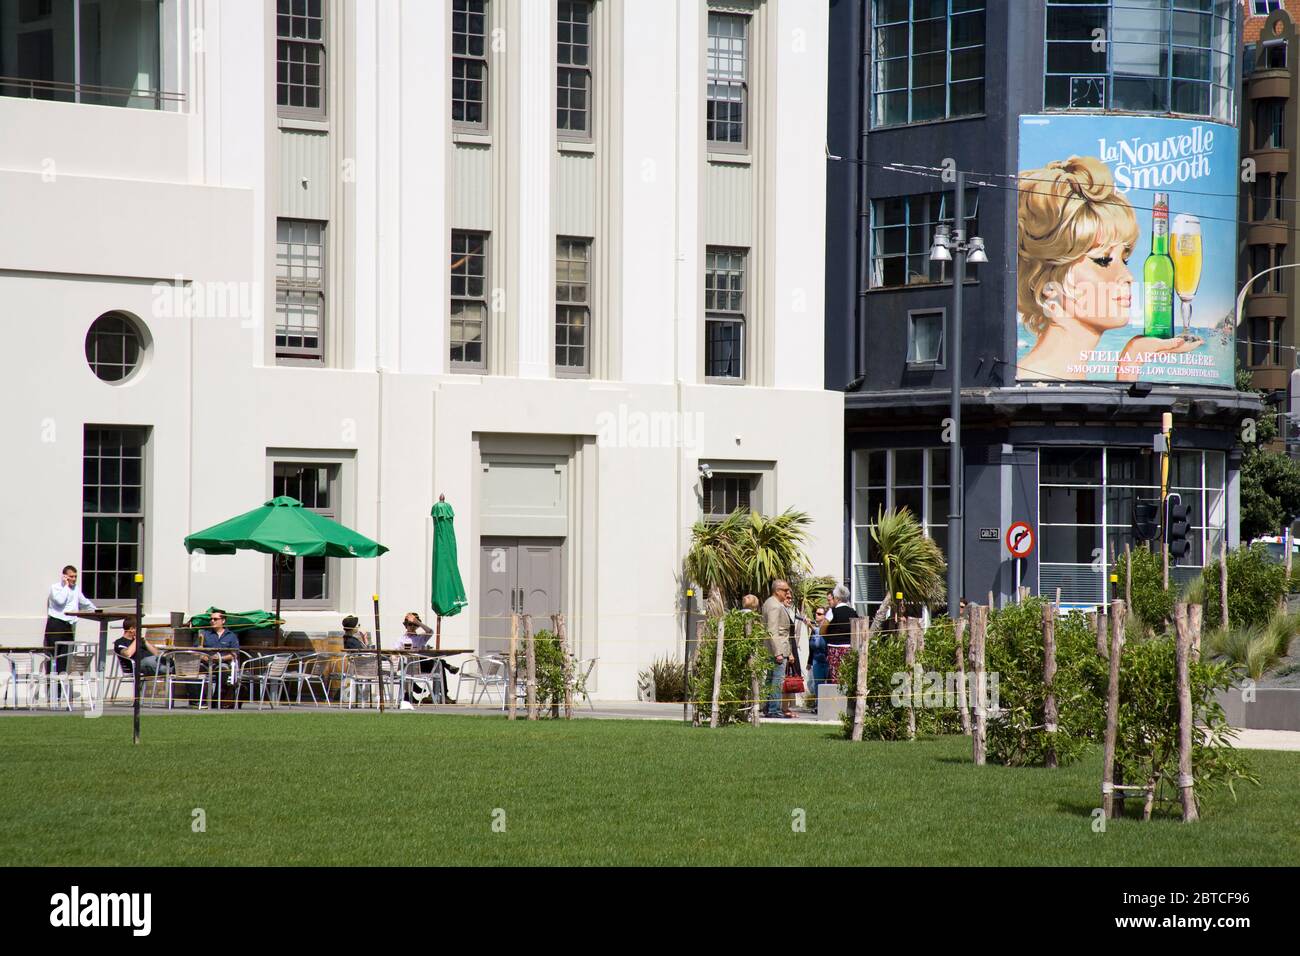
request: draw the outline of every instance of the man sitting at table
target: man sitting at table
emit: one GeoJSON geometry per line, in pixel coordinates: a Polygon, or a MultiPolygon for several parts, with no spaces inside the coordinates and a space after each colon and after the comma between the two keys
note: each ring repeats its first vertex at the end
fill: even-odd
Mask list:
{"type": "Polygon", "coordinates": [[[225,627],[226,619],[224,612],[219,610],[212,610],[210,617],[210,627],[203,630],[203,648],[218,649],[229,652],[218,655],[222,661],[230,661],[235,660],[237,656],[234,652],[239,649],[240,643],[236,634],[225,627]]]}
{"type": "Polygon", "coordinates": [[[343,642],[344,649],[349,651],[366,649],[370,646],[368,633],[359,629],[359,618],[355,615],[348,615],[342,621],[342,626],[344,631],[343,642]]]}
{"type": "MultiPolygon", "coordinates": [[[[132,674],[136,651],[137,632],[135,622],[129,618],[123,622],[123,635],[115,640],[113,645],[115,653],[118,657],[123,674],[128,675],[132,674]]],[[[151,676],[171,670],[170,662],[161,660],[162,651],[144,637],[141,652],[141,675],[151,676]]]]}

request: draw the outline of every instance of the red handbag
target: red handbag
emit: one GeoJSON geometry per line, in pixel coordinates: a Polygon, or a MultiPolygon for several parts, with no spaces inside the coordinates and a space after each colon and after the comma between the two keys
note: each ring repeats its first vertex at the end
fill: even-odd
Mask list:
{"type": "Polygon", "coordinates": [[[785,694],[800,694],[805,692],[805,683],[803,677],[799,674],[790,672],[789,665],[787,665],[787,673],[782,684],[782,692],[785,694]]]}

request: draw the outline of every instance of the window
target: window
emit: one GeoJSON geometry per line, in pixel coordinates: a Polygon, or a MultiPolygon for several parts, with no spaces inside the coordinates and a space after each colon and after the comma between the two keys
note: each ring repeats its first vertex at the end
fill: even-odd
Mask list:
{"type": "Polygon", "coordinates": [[[887,126],[980,114],[984,108],[984,45],[985,21],[984,0],[873,0],[872,33],[872,58],[873,126],[887,126]]]}
{"type": "Polygon", "coordinates": [[[1285,40],[1269,40],[1261,43],[1261,54],[1258,59],[1257,68],[1262,69],[1286,69],[1286,60],[1287,44],[1285,40]]]}
{"type": "Polygon", "coordinates": [[[745,376],[746,322],[745,282],[746,250],[709,247],[706,252],[705,293],[706,322],[705,331],[705,378],[731,380],[743,380],[745,376]]]}
{"type": "MultiPolygon", "coordinates": [[[[930,261],[929,254],[935,228],[941,223],[952,224],[955,213],[952,207],[953,193],[947,192],[872,200],[871,261],[870,288],[904,286],[949,281],[948,262],[930,261]]],[[[966,193],[965,227],[967,237],[977,234],[977,191],[969,188],[966,193]]],[[[968,264],[968,277],[974,267],[968,264]]]]}
{"type": "Polygon", "coordinates": [[[1282,8],[1281,0],[1251,0],[1251,12],[1253,16],[1267,16],[1270,12],[1282,8]]]}
{"type": "Polygon", "coordinates": [[[590,304],[591,272],[591,239],[558,237],[556,244],[556,294],[555,365],[559,373],[589,374],[591,314],[590,304]]]}
{"type": "Polygon", "coordinates": [[[147,429],[86,426],[83,433],[83,521],[81,566],[83,593],[92,601],[105,602],[133,600],[135,596],[134,574],[142,571],[142,555],[144,514],[144,453],[147,429]]]}
{"type": "Polygon", "coordinates": [[[1251,187],[1252,202],[1251,207],[1253,220],[1286,219],[1283,205],[1286,173],[1260,173],[1251,187]]]}
{"type": "Polygon", "coordinates": [[[324,286],[325,224],[317,221],[288,219],[278,219],[277,224],[276,299],[277,310],[275,336],[276,358],[282,364],[324,364],[324,323],[325,315],[324,286]]]}
{"type": "Polygon", "coordinates": [[[707,71],[706,138],[710,146],[742,150],[747,142],[747,94],[748,18],[743,15],[712,13],[708,14],[707,71]]]}
{"type": "MultiPolygon", "coordinates": [[[[280,599],[292,608],[329,607],[334,597],[334,583],[339,559],[322,556],[295,557],[276,555],[271,558],[272,600],[280,599]]],[[[304,507],[333,520],[339,520],[338,505],[338,465],[277,462],[273,466],[273,480],[272,497],[287,496],[297,499],[304,507]]]]}
{"type": "Polygon", "coordinates": [[[1256,277],[1252,285],[1251,292],[1258,295],[1279,295],[1284,293],[1285,270],[1275,268],[1284,263],[1286,246],[1264,245],[1249,246],[1251,275],[1256,277]]]}
{"type": "Polygon", "coordinates": [[[943,363],[943,349],[945,325],[945,314],[943,310],[915,311],[908,313],[908,355],[907,362],[908,366],[931,367],[940,367],[943,363]]]}
{"type": "Polygon", "coordinates": [[[487,237],[485,233],[458,230],[452,232],[451,249],[450,359],[453,368],[486,370],[484,345],[486,334],[488,310],[486,289],[487,237]]]}
{"type": "Polygon", "coordinates": [[[712,477],[702,479],[702,508],[704,520],[709,523],[715,523],[723,520],[738,509],[748,512],[751,507],[758,478],[754,475],[723,473],[714,472],[712,477]]]}
{"type": "Polygon", "coordinates": [[[1273,317],[1251,317],[1250,322],[1250,363],[1253,367],[1280,366],[1282,346],[1280,336],[1282,319],[1273,317]]]}
{"type": "Polygon", "coordinates": [[[592,3],[588,0],[559,0],[557,7],[557,130],[563,138],[589,139],[592,131],[591,108],[592,86],[591,53],[591,27],[592,3]]]}
{"type": "Polygon", "coordinates": [[[161,92],[161,0],[0,0],[0,95],[159,110],[163,101],[183,98],[161,92]]]}
{"type": "Polygon", "coordinates": [[[1285,112],[1286,100],[1278,98],[1265,98],[1254,101],[1255,111],[1254,149],[1285,149],[1285,112]]]}
{"type": "MultiPolygon", "coordinates": [[[[1049,594],[1059,587],[1065,603],[1100,604],[1107,600],[1106,580],[1127,547],[1138,546],[1131,533],[1135,504],[1140,501],[1160,502],[1160,457],[1148,448],[1041,448],[1039,454],[1039,593],[1049,594]]],[[[1190,507],[1192,549],[1171,571],[1171,579],[1182,585],[1200,573],[1207,551],[1216,555],[1224,525],[1224,457],[1222,452],[1174,452],[1170,462],[1170,491],[1178,492],[1190,507]]]]}
{"type": "Polygon", "coordinates": [[[949,509],[949,451],[945,448],[926,449],[862,450],[854,451],[852,461],[854,493],[851,519],[853,530],[851,545],[854,574],[853,592],[858,613],[873,613],[885,596],[879,555],[871,534],[880,510],[907,508],[921,524],[927,535],[946,553],[949,509]]]}
{"type": "Polygon", "coordinates": [[[277,103],[282,113],[292,114],[323,115],[325,111],[325,65],[324,0],[278,0],[277,21],[277,103]]]}
{"type": "Polygon", "coordinates": [[[100,380],[112,383],[122,382],[129,378],[139,366],[144,349],[141,331],[133,319],[122,312],[107,312],[95,320],[88,331],[85,343],[85,353],[87,362],[94,373],[100,380]]]}
{"type": "Polygon", "coordinates": [[[453,0],[452,13],[452,124],[484,130],[487,126],[487,0],[453,0]]]}
{"type": "Polygon", "coordinates": [[[1046,109],[1085,109],[1180,113],[1234,122],[1233,65],[1234,47],[1233,0],[1094,0],[1086,3],[1073,0],[1047,0],[1044,105],[1046,109]]]}

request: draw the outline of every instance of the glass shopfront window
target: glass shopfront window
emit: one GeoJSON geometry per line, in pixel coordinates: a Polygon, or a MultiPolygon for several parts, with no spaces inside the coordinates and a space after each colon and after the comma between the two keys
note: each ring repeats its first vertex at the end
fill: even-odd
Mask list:
{"type": "MultiPolygon", "coordinates": [[[[1139,501],[1160,501],[1160,456],[1147,449],[1115,448],[1098,449],[1042,448],[1039,455],[1039,594],[1054,594],[1059,587],[1063,603],[1100,604],[1106,600],[1106,582],[1127,547],[1135,546],[1132,524],[1135,504],[1139,501]]],[[[1186,556],[1171,567],[1171,581],[1179,584],[1197,577],[1207,558],[1217,554],[1225,525],[1225,455],[1219,451],[1176,451],[1169,461],[1169,491],[1180,495],[1189,508],[1191,548],[1186,556]]]]}
{"type": "Polygon", "coordinates": [[[885,597],[879,559],[871,533],[877,516],[881,510],[907,507],[920,521],[927,535],[946,553],[949,503],[949,449],[858,450],[853,455],[853,476],[854,492],[852,522],[853,601],[859,613],[873,614],[885,597]]]}

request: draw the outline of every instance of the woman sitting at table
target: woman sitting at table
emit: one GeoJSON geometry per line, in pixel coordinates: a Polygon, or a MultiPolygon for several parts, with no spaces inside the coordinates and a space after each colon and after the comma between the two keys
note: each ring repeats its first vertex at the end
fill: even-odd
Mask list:
{"type": "Polygon", "coordinates": [[[359,618],[355,615],[348,615],[342,621],[344,651],[362,650],[370,647],[370,641],[368,633],[359,629],[359,618]]]}

